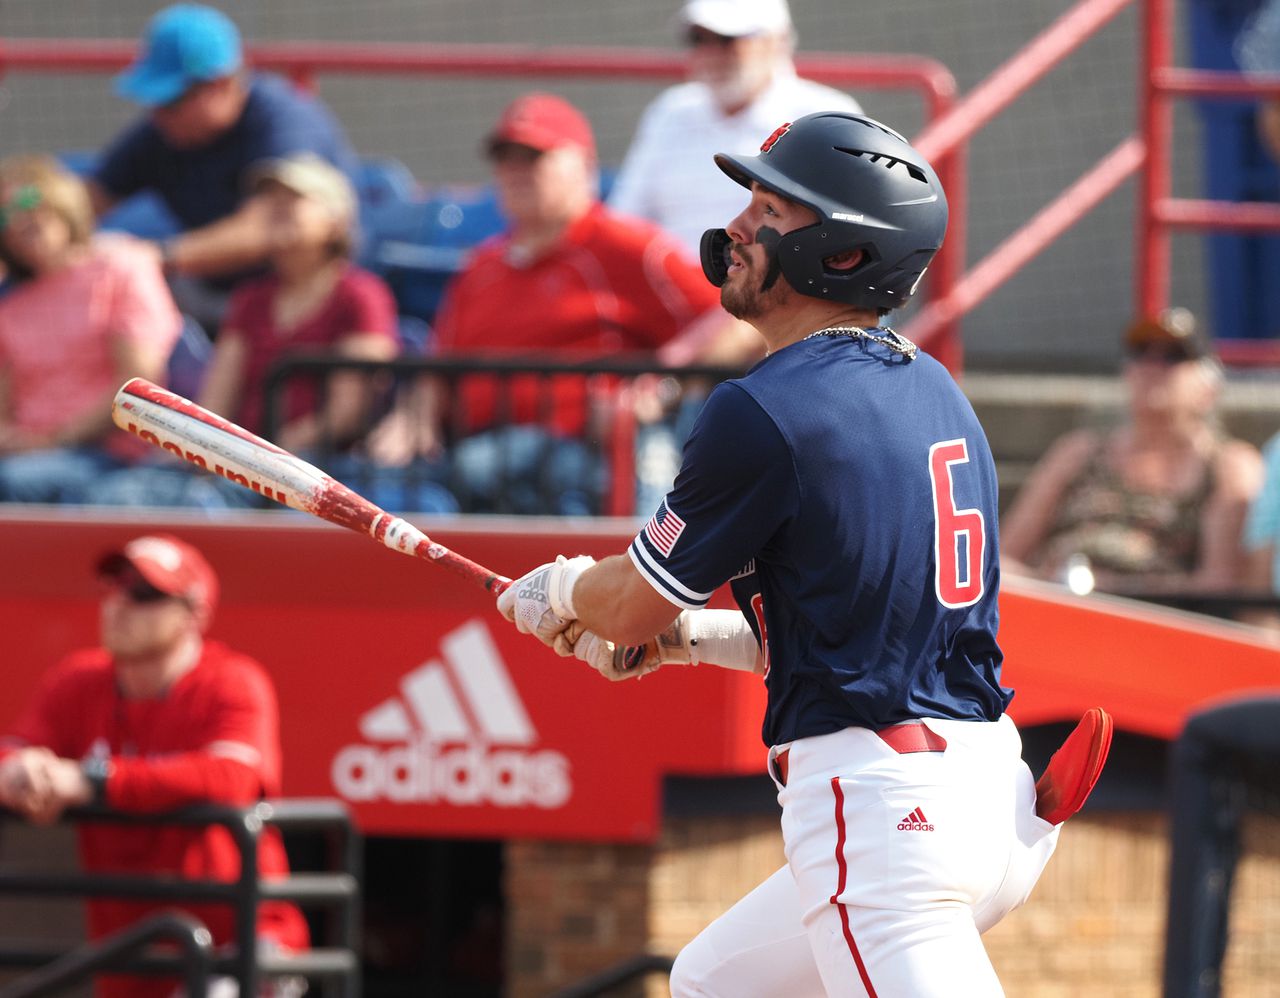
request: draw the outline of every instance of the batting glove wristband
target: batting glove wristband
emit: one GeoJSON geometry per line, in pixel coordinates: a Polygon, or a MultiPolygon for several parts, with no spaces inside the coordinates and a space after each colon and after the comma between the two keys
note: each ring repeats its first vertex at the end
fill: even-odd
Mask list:
{"type": "Polygon", "coordinates": [[[693,611],[682,611],[669,628],[656,637],[657,651],[662,663],[700,664],[705,663],[740,671],[754,671],[760,648],[743,614],[735,610],[702,609],[693,611]]]}
{"type": "Polygon", "coordinates": [[[681,612],[667,629],[639,648],[618,647],[574,622],[554,637],[553,647],[561,657],[574,656],[590,665],[611,681],[640,677],[669,664],[697,665],[702,662],[740,671],[755,671],[759,650],[754,635],[742,614],[731,610],[699,610],[681,612]]]}
{"type": "Polygon", "coordinates": [[[582,572],[596,563],[590,556],[580,556],[570,559],[558,555],[555,562],[542,565],[516,580],[497,598],[497,609],[522,632],[534,635],[545,644],[552,646],[556,638],[577,615],[572,603],[572,590],[582,572]]]}

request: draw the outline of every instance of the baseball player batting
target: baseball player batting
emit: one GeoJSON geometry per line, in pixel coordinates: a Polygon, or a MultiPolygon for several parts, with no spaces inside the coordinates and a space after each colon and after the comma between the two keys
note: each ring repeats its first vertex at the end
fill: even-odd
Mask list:
{"type": "Polygon", "coordinates": [[[763,730],[768,769],[777,786],[787,864],[702,932],[678,956],[670,983],[675,996],[995,996],[1002,992],[979,935],[1026,899],[1058,841],[1059,823],[1081,806],[1105,761],[1110,718],[1094,709],[1054,758],[1037,788],[1006,710],[1013,693],[1001,685],[1002,654],[996,639],[999,576],[996,473],[986,437],[970,405],[943,367],[881,322],[911,296],[945,235],[948,204],[933,168],[900,135],[868,117],[821,112],[778,127],[755,156],[716,155],[716,165],[750,193],[745,209],[726,227],[703,236],[703,267],[728,311],[754,325],[768,344],[769,355],[744,376],[715,388],[694,427],[675,486],[626,552],[597,563],[586,557],[559,558],[518,578],[497,602],[517,628],[619,680],[672,664],[711,664],[761,675],[768,691],[763,730]],[[704,609],[714,590],[728,582],[741,612],[704,609]],[[646,644],[638,665],[614,648],[646,644]]]}

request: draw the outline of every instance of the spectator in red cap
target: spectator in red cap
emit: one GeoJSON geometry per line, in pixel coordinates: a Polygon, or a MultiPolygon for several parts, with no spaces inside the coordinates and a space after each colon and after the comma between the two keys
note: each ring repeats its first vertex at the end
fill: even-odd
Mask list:
{"type": "MultiPolygon", "coordinates": [[[[218,577],[199,551],[173,536],[141,536],[101,558],[97,568],[105,587],[100,618],[101,647],[73,653],[46,675],[34,698],[0,744],[0,803],[39,824],[56,821],[65,809],[97,803],[125,813],[160,813],[199,803],[245,805],[281,791],[277,697],[267,673],[257,662],[205,637],[218,600],[218,577]]],[[[81,858],[86,871],[162,875],[232,882],[239,876],[238,852],[223,829],[170,826],[126,826],[83,822],[79,828],[81,858]]],[[[261,905],[258,932],[265,945],[294,951],[307,946],[307,928],[298,910],[290,905],[270,901],[261,905]]],[[[89,932],[94,939],[116,931],[169,904],[95,899],[88,904],[89,932]]],[[[172,980],[109,975],[97,983],[98,998],[166,998],[175,992],[172,980]]],[[[233,941],[233,921],[227,905],[190,905],[188,910],[207,925],[218,945],[233,941]]],[[[259,869],[264,878],[283,876],[288,869],[281,839],[269,833],[259,843],[259,869]]]]}
{"type": "MultiPolygon", "coordinates": [[[[697,264],[676,241],[651,223],[615,214],[599,202],[595,141],[588,120],[562,97],[535,92],[517,99],[504,110],[484,144],[509,230],[478,246],[466,267],[447,288],[436,322],[435,341],[440,355],[592,361],[621,353],[681,352],[680,360],[714,360],[713,347],[740,326],[724,312],[697,264]]],[[[450,425],[461,431],[452,448],[453,482],[466,510],[482,512],[586,514],[599,512],[601,466],[586,444],[591,420],[585,381],[580,375],[553,379],[549,411],[541,405],[539,380],[528,376],[503,384],[479,375],[465,378],[448,406],[434,384],[411,394],[375,432],[370,450],[377,461],[398,466],[439,452],[443,414],[451,409],[450,425]],[[556,493],[547,500],[541,482],[552,483],[556,493]]]]}

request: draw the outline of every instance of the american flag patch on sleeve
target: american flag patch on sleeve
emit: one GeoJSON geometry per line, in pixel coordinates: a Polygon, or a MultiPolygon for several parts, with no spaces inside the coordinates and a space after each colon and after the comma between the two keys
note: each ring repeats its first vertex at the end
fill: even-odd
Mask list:
{"type": "Polygon", "coordinates": [[[665,498],[657,511],[643,530],[648,539],[664,558],[669,556],[671,551],[685,529],[685,522],[670,510],[665,498]]]}

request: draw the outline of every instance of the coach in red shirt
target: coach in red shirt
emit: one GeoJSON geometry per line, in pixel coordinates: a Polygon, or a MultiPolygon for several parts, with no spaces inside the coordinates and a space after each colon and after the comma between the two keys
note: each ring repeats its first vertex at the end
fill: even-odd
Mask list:
{"type": "MultiPolygon", "coordinates": [[[[245,805],[280,792],[279,712],[273,684],[259,663],[203,636],[217,603],[218,579],[198,550],[172,536],[139,537],[102,559],[98,567],[106,588],[101,607],[101,647],[75,652],[45,675],[33,699],[0,746],[0,803],[41,824],[55,821],[66,808],[98,801],[128,813],[159,813],[198,803],[245,805]]],[[[81,823],[78,831],[83,868],[94,872],[172,874],[185,878],[233,881],[239,876],[239,855],[226,829],[81,823]]],[[[282,949],[297,950],[308,945],[306,925],[296,907],[266,902],[260,907],[259,936],[282,949]]],[[[103,937],[170,903],[95,900],[88,903],[90,936],[103,937]]],[[[98,996],[141,998],[172,995],[172,981],[113,976],[98,984],[98,996]]],[[[218,945],[233,940],[232,910],[226,905],[190,905],[188,910],[207,925],[218,945]]],[[[289,870],[281,839],[270,832],[259,843],[259,868],[263,877],[282,876],[289,870]]]]}
{"type": "MultiPolygon", "coordinates": [[[[481,244],[447,290],[435,322],[436,355],[483,359],[520,357],[588,361],[624,353],[656,355],[673,362],[731,360],[741,356],[742,327],[720,308],[718,294],[675,238],[649,222],[615,213],[599,202],[595,140],[588,120],[562,97],[535,92],[515,100],[504,111],[484,143],[508,231],[481,244]]],[[[591,430],[586,380],[579,375],[553,378],[548,404],[537,378],[522,377],[506,382],[478,375],[465,377],[453,398],[444,403],[437,391],[421,390],[375,433],[373,455],[383,463],[398,464],[430,455],[440,447],[440,419],[448,419],[464,439],[454,454],[456,467],[481,494],[470,506],[486,512],[485,489],[469,481],[490,453],[519,465],[519,454],[536,452],[524,444],[534,430],[564,444],[582,440],[591,430]]],[[[507,466],[507,485],[526,472],[548,474],[536,457],[527,468],[507,466]]],[[[550,512],[586,512],[590,510],[540,510],[550,512]]]]}

